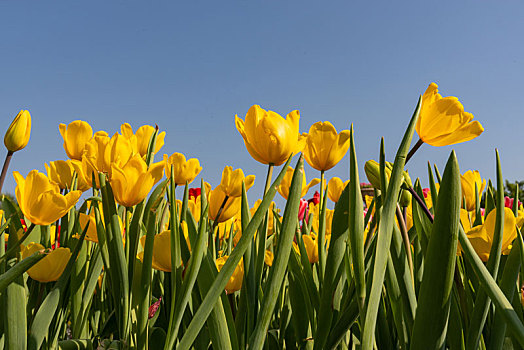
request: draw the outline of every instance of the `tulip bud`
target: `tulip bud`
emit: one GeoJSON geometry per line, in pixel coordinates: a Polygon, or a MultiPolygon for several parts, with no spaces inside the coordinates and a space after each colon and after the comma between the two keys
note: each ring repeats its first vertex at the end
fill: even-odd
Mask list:
{"type": "MultiPolygon", "coordinates": [[[[380,165],[374,160],[370,160],[365,163],[364,169],[369,182],[373,185],[374,188],[381,190],[380,172],[380,165]]],[[[391,169],[386,165],[385,171],[386,177],[386,182],[389,182],[389,179],[391,175],[391,169]]]]}
{"type": "Polygon", "coordinates": [[[21,110],[17,115],[9,127],[4,137],[4,143],[6,148],[11,152],[15,152],[22,149],[26,146],[28,142],[30,137],[31,127],[31,117],[29,111],[25,110],[21,110]]]}
{"type": "MultiPolygon", "coordinates": [[[[381,190],[380,181],[380,164],[373,160],[369,160],[365,165],[364,169],[369,181],[373,186],[375,188],[381,190]]],[[[402,190],[401,198],[400,198],[399,202],[401,206],[408,206],[411,202],[411,195],[407,190],[402,190]]],[[[403,180],[402,187],[412,187],[411,179],[407,171],[403,171],[403,180]]],[[[388,184],[390,179],[393,166],[393,164],[389,162],[386,162],[385,167],[386,181],[388,184]]]]}

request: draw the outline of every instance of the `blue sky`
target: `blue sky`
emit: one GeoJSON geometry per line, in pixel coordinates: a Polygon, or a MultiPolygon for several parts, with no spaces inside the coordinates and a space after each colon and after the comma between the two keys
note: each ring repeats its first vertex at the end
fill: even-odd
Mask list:
{"type": "MultiPolygon", "coordinates": [[[[438,148],[424,145],[406,167],[427,184],[427,162],[436,163],[442,170],[451,150],[456,150],[461,170],[478,169],[484,178],[495,178],[494,148],[499,148],[505,179],[524,180],[524,163],[521,150],[524,125],[524,101],[521,88],[524,75],[524,47],[522,43],[524,5],[520,2],[411,2],[284,1],[280,2],[242,1],[148,2],[137,1],[85,2],[54,1],[52,6],[45,2],[0,2],[0,130],[6,130],[19,109],[29,109],[33,120],[31,140],[27,148],[15,154],[9,171],[18,170],[25,176],[31,169],[44,170],[44,162],[66,158],[57,124],[80,119],[88,121],[95,130],[118,131],[121,123],[129,122],[135,129],[144,124],[156,124],[168,134],[162,153],[180,152],[199,159],[203,167],[201,176],[214,186],[219,183],[223,166],[230,165],[258,176],[250,196],[253,201],[262,192],[266,167],[250,157],[234,124],[234,114],[244,117],[251,104],[259,104],[284,116],[296,108],[301,114],[300,130],[305,133],[314,122],[330,120],[339,131],[354,124],[360,169],[366,160],[378,157],[380,138],[384,136],[389,160],[393,158],[418,97],[432,81],[438,82],[442,96],[455,95],[485,128],[484,134],[471,142],[438,148]]],[[[348,157],[326,175],[348,178],[348,157]]],[[[14,193],[15,181],[9,175],[3,189],[14,193]]],[[[306,167],[307,180],[318,175],[314,169],[306,167]]]]}

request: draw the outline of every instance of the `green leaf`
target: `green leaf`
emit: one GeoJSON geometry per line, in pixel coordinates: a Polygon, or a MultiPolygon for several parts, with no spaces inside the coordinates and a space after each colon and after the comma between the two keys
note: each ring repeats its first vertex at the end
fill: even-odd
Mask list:
{"type": "Polygon", "coordinates": [[[270,187],[263,199],[259,207],[232,253],[229,257],[211,286],[202,303],[196,312],[184,335],[179,344],[179,349],[189,349],[212,310],[213,306],[218,300],[240,260],[244,254],[252,240],[255,233],[265,216],[273,198],[276,192],[276,188],[284,176],[291,158],[283,165],[283,169],[275,181],[270,187]]]}
{"type": "Polygon", "coordinates": [[[43,301],[34,318],[28,337],[28,349],[35,350],[40,349],[42,343],[48,332],[50,326],[61,300],[63,300],[65,292],[66,292],[73,266],[82,247],[88,226],[86,225],[64,270],[64,271],[52,289],[43,301]]]}
{"type": "Polygon", "coordinates": [[[487,294],[507,324],[511,333],[520,345],[524,347],[524,326],[510,303],[488,270],[475,251],[461,225],[459,227],[459,242],[463,250],[464,255],[471,265],[480,282],[480,286],[487,294]]]}
{"type": "Polygon", "coordinates": [[[375,262],[373,268],[373,280],[369,297],[362,339],[362,349],[367,350],[372,350],[374,345],[374,338],[377,316],[384,279],[387,262],[387,258],[390,246],[393,227],[395,224],[395,214],[398,196],[403,178],[403,174],[406,156],[411,142],[417,119],[419,115],[421,103],[420,97],[417,106],[409,124],[397,153],[391,174],[389,185],[385,198],[378,230],[378,237],[375,262]]]}
{"type": "Polygon", "coordinates": [[[0,292],[6,289],[8,285],[14,281],[25,272],[42,259],[49,253],[49,250],[45,251],[40,251],[36,252],[32,255],[20,261],[14,265],[8,270],[4,273],[0,275],[0,292]]]}
{"type": "Polygon", "coordinates": [[[441,349],[445,342],[448,319],[450,308],[451,293],[455,268],[458,230],[460,220],[461,188],[459,167],[453,150],[449,158],[444,171],[439,194],[440,199],[436,212],[435,219],[426,254],[423,279],[420,289],[411,345],[411,349],[441,349]]]}
{"type": "MultiPolygon", "coordinates": [[[[501,253],[504,224],[504,186],[499,155],[496,149],[497,188],[496,199],[496,217],[495,230],[491,244],[490,255],[486,266],[496,281],[499,268],[501,253]]],[[[473,350],[477,348],[488,313],[489,309],[490,301],[486,293],[481,290],[477,295],[473,312],[467,334],[466,343],[466,348],[473,350]]],[[[486,209],[486,215],[490,212],[486,209]]]]}
{"type": "Polygon", "coordinates": [[[301,155],[295,168],[285,209],[283,218],[281,231],[278,240],[276,253],[266,286],[261,308],[253,334],[251,336],[248,348],[258,350],[263,348],[266,334],[282,285],[288,263],[289,257],[292,247],[293,238],[298,224],[298,212],[301,195],[303,172],[303,159],[301,155]]]}

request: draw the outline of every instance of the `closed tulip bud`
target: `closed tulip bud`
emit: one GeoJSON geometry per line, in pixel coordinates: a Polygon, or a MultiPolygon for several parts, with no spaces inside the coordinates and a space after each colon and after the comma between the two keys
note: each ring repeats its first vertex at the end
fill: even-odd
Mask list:
{"type": "MultiPolygon", "coordinates": [[[[72,254],[68,248],[61,247],[54,250],[28,270],[27,271],[28,274],[32,279],[43,283],[57,281],[62,274],[72,254]]],[[[31,241],[22,251],[22,260],[32,255],[37,252],[45,249],[43,245],[31,241]]]]}
{"type": "MultiPolygon", "coordinates": [[[[370,160],[365,163],[364,169],[369,182],[371,183],[373,187],[380,190],[381,188],[380,171],[380,167],[379,163],[374,160],[370,160]]],[[[386,183],[390,181],[389,180],[391,176],[391,171],[386,165],[385,169],[386,179],[386,183]]]]}
{"type": "MultiPolygon", "coordinates": [[[[241,289],[242,285],[244,272],[244,266],[242,258],[236,267],[225,288],[226,294],[230,294],[241,289]]],[[[222,256],[216,260],[216,265],[219,272],[226,262],[229,256],[222,256]]]]}
{"type": "Polygon", "coordinates": [[[306,134],[300,135],[299,130],[299,122],[300,116],[297,110],[290,112],[284,120],[279,114],[272,111],[266,111],[257,105],[253,105],[248,111],[244,121],[235,115],[235,121],[236,127],[243,138],[246,147],[251,156],[256,160],[264,164],[272,164],[278,166],[284,163],[291,155],[300,152],[304,148],[306,134]]]}
{"type": "Polygon", "coordinates": [[[179,153],[175,153],[168,157],[165,153],[164,155],[165,167],[165,173],[167,178],[171,178],[171,168],[173,168],[174,176],[174,180],[175,184],[184,186],[187,183],[191,183],[196,177],[202,169],[198,160],[199,159],[194,158],[187,160],[183,154],[179,153]]]}
{"type": "Polygon", "coordinates": [[[72,191],[64,195],[60,194],[60,187],[43,174],[36,170],[32,170],[25,179],[18,171],[13,172],[17,186],[15,190],[17,200],[23,214],[33,223],[39,225],[50,225],[65,215],[77,202],[82,193],[80,190],[72,191]]]}
{"type": "Polygon", "coordinates": [[[350,134],[350,130],[344,130],[338,133],[334,126],[330,122],[326,121],[327,122],[318,122],[312,125],[307,136],[305,146],[303,150],[304,157],[307,163],[314,168],[320,171],[328,170],[335,166],[344,156],[349,148],[350,134]]]}
{"type": "MultiPolygon", "coordinates": [[[[380,164],[373,160],[369,160],[365,165],[364,169],[367,177],[370,182],[374,188],[381,190],[380,171],[380,164]]],[[[402,206],[408,206],[411,202],[411,194],[406,190],[402,190],[401,199],[400,197],[399,204],[402,206]]],[[[389,183],[391,177],[391,173],[393,168],[393,164],[389,162],[386,162],[385,165],[386,183],[389,183]]],[[[412,187],[412,183],[408,172],[404,170],[403,173],[403,180],[402,187],[412,187]]]]}
{"type": "MultiPolygon", "coordinates": [[[[286,199],[287,199],[289,195],[289,191],[294,171],[294,169],[290,166],[289,166],[284,177],[281,182],[277,188],[278,192],[286,199]]],[[[311,187],[315,186],[316,184],[320,183],[320,179],[315,178],[308,184],[306,180],[305,172],[302,170],[303,179],[302,182],[301,197],[305,196],[311,187]]]]}
{"type": "Polygon", "coordinates": [[[242,197],[242,183],[244,180],[246,191],[254,185],[255,176],[253,175],[244,176],[242,169],[237,169],[233,171],[233,168],[230,166],[226,166],[222,173],[222,177],[220,186],[227,196],[232,197],[242,197]]]}
{"type": "Polygon", "coordinates": [[[81,160],[84,149],[87,142],[92,138],[93,134],[92,128],[86,121],[77,120],[72,122],[68,125],[62,124],[59,125],[59,130],[64,140],[63,146],[66,152],[67,156],[71,159],[81,160]]]}
{"type": "Polygon", "coordinates": [[[24,148],[28,143],[30,137],[31,129],[31,117],[29,111],[25,110],[21,110],[17,115],[10,125],[4,137],[4,144],[7,149],[11,152],[15,152],[24,148]]]}

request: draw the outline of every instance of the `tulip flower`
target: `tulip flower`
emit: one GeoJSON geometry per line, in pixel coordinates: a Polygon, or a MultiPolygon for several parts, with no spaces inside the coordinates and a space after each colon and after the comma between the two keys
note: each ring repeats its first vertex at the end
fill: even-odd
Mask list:
{"type": "Polygon", "coordinates": [[[9,152],[15,152],[20,150],[24,148],[28,143],[30,137],[31,129],[31,117],[29,111],[25,110],[21,110],[17,115],[10,125],[4,137],[4,144],[9,152]]]}
{"type": "Polygon", "coordinates": [[[33,223],[39,225],[49,225],[65,215],[77,202],[82,193],[78,190],[69,192],[65,195],[60,194],[60,188],[43,174],[36,170],[32,170],[25,179],[19,172],[15,171],[13,174],[17,184],[15,192],[18,203],[23,214],[33,223]]]}
{"type": "MultiPolygon", "coordinates": [[[[85,236],[85,240],[93,242],[98,243],[98,233],[96,221],[95,211],[93,209],[88,215],[83,213],[79,213],[78,219],[81,231],[83,231],[89,222],[89,225],[85,236]]],[[[118,220],[120,228],[122,234],[123,242],[125,242],[125,231],[123,225],[122,219],[118,215],[118,220]]],[[[103,213],[102,206],[98,205],[99,210],[101,218],[102,218],[101,223],[105,228],[105,223],[103,219],[103,213]]],[[[78,239],[81,235],[76,235],[78,239]]]]}
{"type": "Polygon", "coordinates": [[[334,177],[329,180],[328,185],[328,196],[333,202],[337,203],[339,199],[342,192],[348,184],[350,180],[348,180],[344,182],[339,178],[338,177],[334,177]]]}
{"type": "Polygon", "coordinates": [[[59,125],[59,129],[60,133],[64,140],[63,146],[66,152],[67,156],[71,159],[81,160],[82,156],[86,143],[90,141],[93,135],[93,132],[91,127],[86,121],[77,120],[72,122],[68,125],[62,124],[59,125]]]}
{"type": "Polygon", "coordinates": [[[266,250],[265,253],[264,260],[265,264],[269,266],[270,267],[272,266],[274,259],[274,255],[270,250],[266,250]]]}
{"type": "MultiPolygon", "coordinates": [[[[306,250],[309,262],[313,264],[319,261],[318,252],[318,242],[315,234],[312,234],[308,235],[302,235],[302,239],[306,250]]],[[[296,252],[300,255],[300,250],[298,246],[295,242],[293,242],[293,246],[296,252]]]]}
{"type": "Polygon", "coordinates": [[[350,134],[350,130],[344,130],[339,133],[338,134],[335,128],[330,122],[326,121],[327,122],[318,122],[312,125],[307,136],[305,146],[303,150],[304,157],[307,163],[314,168],[320,171],[325,171],[330,169],[336,165],[344,156],[349,148],[350,134]]]}
{"type": "MultiPolygon", "coordinates": [[[[312,229],[314,232],[319,233],[320,206],[319,204],[315,204],[311,203],[308,208],[308,213],[313,215],[312,222],[312,229]]],[[[332,223],[334,214],[334,210],[328,209],[326,209],[325,230],[325,235],[327,236],[331,235],[332,223]]]]}
{"type": "MultiPolygon", "coordinates": [[[[151,137],[156,129],[152,126],[148,125],[144,125],[137,129],[136,134],[134,134],[132,128],[128,123],[121,124],[121,134],[127,138],[131,143],[134,149],[135,153],[139,153],[142,157],[146,155],[151,137]]],[[[163,146],[166,132],[162,132],[157,135],[155,147],[153,153],[157,153],[163,146]]]]}
{"type": "Polygon", "coordinates": [[[76,160],[57,160],[49,163],[49,166],[45,162],[45,166],[48,176],[48,178],[59,185],[60,189],[69,189],[71,188],[73,176],[76,171],[77,175],[77,189],[83,192],[87,191],[91,187],[86,179],[82,170],[82,166],[80,161],[76,160]]]}
{"type": "MultiPolygon", "coordinates": [[[[497,215],[496,210],[491,210],[485,220],[484,224],[476,226],[466,232],[470,242],[473,247],[482,261],[488,261],[494,234],[495,234],[495,223],[497,215]]],[[[508,255],[512,247],[511,245],[514,239],[517,238],[517,231],[515,227],[517,221],[512,210],[508,208],[504,208],[504,231],[502,237],[502,247],[501,251],[503,255],[508,255]]]]}
{"type": "Polygon", "coordinates": [[[474,210],[476,205],[476,198],[475,187],[477,188],[477,192],[479,199],[481,195],[486,184],[485,179],[482,179],[478,171],[473,171],[469,170],[464,173],[461,177],[461,181],[462,195],[466,200],[466,210],[470,211],[474,210]]]}
{"type": "Polygon", "coordinates": [[[214,221],[223,222],[228,220],[235,216],[240,210],[241,206],[241,197],[228,197],[226,201],[226,195],[219,184],[215,189],[211,191],[208,198],[209,212],[209,218],[214,221]]]}
{"type": "Polygon", "coordinates": [[[242,169],[233,170],[231,166],[226,166],[222,173],[222,177],[220,186],[226,195],[230,197],[242,197],[242,183],[244,180],[246,191],[254,185],[255,176],[253,175],[244,176],[242,169]]]}
{"type": "Polygon", "coordinates": [[[153,163],[149,168],[143,159],[139,154],[135,154],[125,165],[121,167],[117,164],[112,164],[112,171],[111,184],[115,198],[118,203],[127,207],[131,207],[143,201],[152,188],[163,176],[163,172],[164,162],[153,163]]]}
{"type": "Polygon", "coordinates": [[[463,106],[456,97],[442,97],[438,92],[438,87],[436,83],[431,83],[422,97],[422,103],[418,120],[417,119],[416,130],[421,140],[433,146],[445,146],[468,141],[480,135],[484,130],[481,124],[477,121],[473,121],[473,114],[464,111],[463,106]]]}
{"type": "MultiPolygon", "coordinates": [[[[466,234],[471,243],[481,260],[485,262],[489,259],[490,252],[495,230],[496,216],[496,210],[492,210],[486,217],[484,224],[476,226],[467,231],[466,234]]],[[[516,227],[516,219],[512,210],[508,208],[504,208],[504,225],[502,241],[502,247],[501,252],[505,255],[509,254],[512,247],[511,245],[513,241],[517,236],[516,227]]]]}
{"type": "MultiPolygon", "coordinates": [[[[244,272],[244,268],[243,259],[241,259],[234,271],[227,284],[225,288],[227,294],[231,294],[241,289],[242,285],[244,272]]],[[[228,259],[227,255],[221,257],[216,260],[216,264],[218,271],[220,271],[228,259]]]]}
{"type": "MultiPolygon", "coordinates": [[[[171,234],[169,230],[167,230],[155,235],[154,239],[153,250],[152,267],[157,270],[161,271],[170,272],[172,271],[171,256],[171,234]]],[[[143,257],[144,251],[138,253],[138,258],[143,262],[143,257]]],[[[141,237],[141,243],[144,247],[145,243],[146,236],[141,237]]]]}
{"type": "Polygon", "coordinates": [[[179,153],[174,153],[169,157],[164,153],[165,171],[166,177],[169,178],[171,177],[171,168],[173,168],[174,175],[175,179],[174,180],[175,184],[179,185],[183,185],[191,183],[196,177],[202,169],[198,160],[199,159],[194,158],[187,160],[183,154],[179,153]]]}
{"type": "MultiPolygon", "coordinates": [[[[43,283],[57,281],[62,274],[72,254],[68,248],[61,247],[54,250],[49,254],[29,269],[27,272],[32,279],[43,283]]],[[[45,249],[43,245],[31,241],[22,251],[22,260],[32,255],[36,252],[45,249]]]]}
{"type": "Polygon", "coordinates": [[[257,105],[253,105],[248,111],[244,121],[235,115],[235,124],[237,129],[243,138],[245,144],[248,151],[253,158],[261,163],[279,166],[285,162],[291,155],[300,152],[304,148],[306,134],[300,135],[299,130],[299,122],[300,116],[297,110],[290,112],[284,120],[279,114],[272,111],[266,111],[257,105]]]}
{"type": "MultiPolygon", "coordinates": [[[[277,188],[278,191],[286,200],[288,197],[294,170],[291,166],[289,166],[284,177],[281,182],[277,188]]],[[[306,180],[305,172],[302,169],[303,179],[302,184],[301,197],[305,196],[310,188],[314,186],[320,182],[321,179],[315,178],[308,184],[306,180]]]]}

